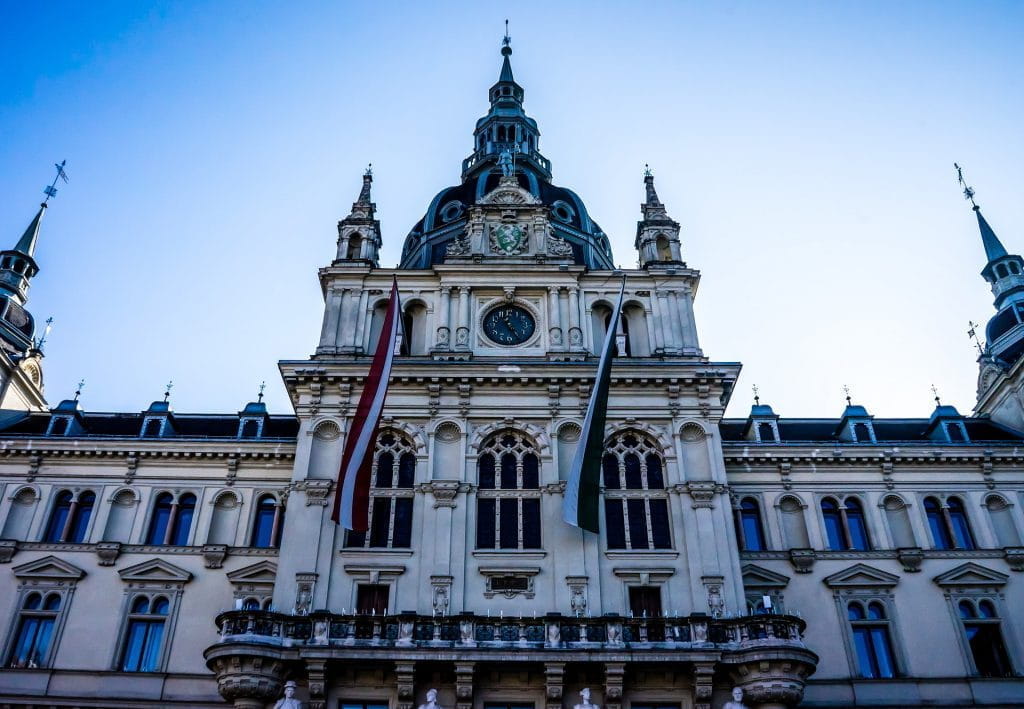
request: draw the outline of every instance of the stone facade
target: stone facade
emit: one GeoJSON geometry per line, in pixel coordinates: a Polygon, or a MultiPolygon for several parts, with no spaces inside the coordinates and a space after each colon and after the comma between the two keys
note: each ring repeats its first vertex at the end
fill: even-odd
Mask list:
{"type": "Polygon", "coordinates": [[[438,706],[461,709],[572,708],[585,687],[592,703],[610,709],[709,709],[725,706],[738,686],[748,707],[1021,706],[1024,498],[1024,420],[985,407],[1020,395],[987,380],[976,418],[939,405],[930,419],[880,420],[853,404],[837,419],[781,419],[759,401],[746,419],[722,419],[741,366],[705,357],[692,310],[700,275],[682,260],[680,225],[668,216],[648,173],[636,242],[641,268],[617,271],[605,236],[573,192],[550,184],[550,163],[539,153],[537,125],[524,115],[505,44],[502,72],[463,168],[463,185],[443,190],[407,238],[399,269],[379,267],[381,236],[367,174],[352,212],[338,224],[338,257],[318,273],[326,302],[320,340],[312,357],[279,363],[295,414],[272,417],[258,400],[235,415],[177,414],[164,399],[135,414],[84,412],[76,399],[49,409],[43,404],[38,352],[2,360],[21,399],[4,398],[0,453],[0,707],[272,707],[290,680],[309,708],[413,709],[436,687],[438,706]],[[398,281],[404,324],[375,453],[369,531],[348,533],[329,520],[334,481],[394,278],[398,281]],[[562,522],[562,500],[618,286],[625,281],[608,404],[600,536],[562,522]]]}

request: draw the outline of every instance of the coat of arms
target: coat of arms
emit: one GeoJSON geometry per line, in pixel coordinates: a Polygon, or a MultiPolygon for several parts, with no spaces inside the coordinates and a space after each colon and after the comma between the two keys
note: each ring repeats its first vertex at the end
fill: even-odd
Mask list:
{"type": "Polygon", "coordinates": [[[520,254],[525,250],[527,237],[526,229],[517,224],[500,224],[493,227],[490,232],[490,238],[491,246],[494,252],[502,255],[509,256],[520,254]]]}

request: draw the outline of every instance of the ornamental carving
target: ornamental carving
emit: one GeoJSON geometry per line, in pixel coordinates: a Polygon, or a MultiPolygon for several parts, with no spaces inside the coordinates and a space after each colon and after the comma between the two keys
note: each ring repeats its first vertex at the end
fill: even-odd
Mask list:
{"type": "Polygon", "coordinates": [[[499,255],[510,256],[520,255],[527,250],[529,233],[526,226],[515,223],[501,223],[491,227],[489,231],[489,240],[491,251],[499,255]]]}

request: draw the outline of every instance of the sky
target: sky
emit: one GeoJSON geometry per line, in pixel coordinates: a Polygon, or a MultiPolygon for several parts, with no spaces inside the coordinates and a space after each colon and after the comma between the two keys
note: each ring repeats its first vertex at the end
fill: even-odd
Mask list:
{"type": "Polygon", "coordinates": [[[383,228],[382,266],[396,265],[403,239],[439,190],[457,182],[475,121],[487,111],[487,89],[497,79],[505,17],[510,20],[515,78],[526,90],[526,111],[540,123],[542,152],[552,161],[555,183],[574,189],[609,236],[619,264],[631,267],[645,162],[651,164],[660,198],[681,226],[684,260],[703,274],[695,306],[702,347],[711,360],[744,363],[727,416],[746,416],[753,384],[782,417],[837,417],[843,408],[843,386],[875,416],[927,417],[935,384],[943,401],[968,413],[975,399],[977,353],[966,334],[969,319],[984,323],[994,313],[975,219],[959,191],[952,164],[959,161],[988,220],[1012,254],[1024,250],[1024,2],[674,2],[360,3],[336,2],[0,2],[0,243],[13,245],[33,215],[56,162],[66,159],[69,178],[46,214],[29,305],[39,324],[53,316],[44,365],[46,394],[53,406],[86,380],[81,403],[91,411],[142,411],[173,379],[172,404],[180,412],[236,412],[266,380],[270,411],[291,413],[276,362],[309,357],[319,337],[323,303],[316,272],[334,257],[337,220],[349,213],[368,161],[374,165],[374,197],[383,228]]]}

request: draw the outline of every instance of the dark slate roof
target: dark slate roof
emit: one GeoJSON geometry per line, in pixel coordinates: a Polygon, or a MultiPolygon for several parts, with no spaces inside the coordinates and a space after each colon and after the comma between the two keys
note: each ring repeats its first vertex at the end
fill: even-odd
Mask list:
{"type": "MultiPolygon", "coordinates": [[[[184,414],[172,413],[171,417],[174,434],[163,438],[213,438],[238,439],[240,417],[236,414],[184,414]]],[[[85,432],[74,437],[122,437],[139,438],[145,413],[102,413],[82,412],[80,420],[85,432]]],[[[19,417],[12,415],[8,417],[0,417],[0,437],[24,437],[45,435],[49,427],[51,413],[34,413],[19,417]]],[[[265,419],[261,439],[295,439],[298,431],[298,419],[289,415],[268,415],[265,419]]]]}
{"type": "MultiPolygon", "coordinates": [[[[777,423],[782,444],[791,443],[839,443],[838,433],[841,419],[792,419],[780,418],[777,423]]],[[[927,437],[930,422],[928,418],[902,419],[885,419],[875,418],[872,422],[877,443],[936,443],[927,437]]],[[[965,418],[963,420],[971,441],[955,445],[969,445],[982,442],[1024,443],[1024,433],[1018,432],[985,418],[965,418]]],[[[753,442],[743,437],[748,424],[748,419],[723,419],[720,427],[723,442],[740,442],[757,445],[753,442]]],[[[877,445],[842,442],[842,445],[877,445]]],[[[761,445],[778,445],[781,443],[767,443],[761,445]]]]}

